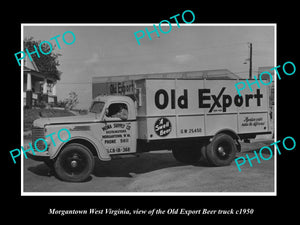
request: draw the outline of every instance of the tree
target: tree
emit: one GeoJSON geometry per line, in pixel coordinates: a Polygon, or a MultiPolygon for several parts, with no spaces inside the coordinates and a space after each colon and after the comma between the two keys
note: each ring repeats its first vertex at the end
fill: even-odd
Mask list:
{"type": "Polygon", "coordinates": [[[72,92],[70,92],[68,97],[63,101],[65,104],[65,108],[72,110],[70,109],[72,109],[79,103],[78,96],[73,90],[72,92]]]}
{"type": "MultiPolygon", "coordinates": [[[[51,76],[56,79],[59,80],[62,73],[62,72],[57,69],[58,68],[56,67],[60,65],[58,59],[58,57],[62,55],[58,53],[54,53],[53,50],[55,49],[56,45],[52,45],[52,50],[50,54],[46,55],[39,53],[40,57],[37,56],[37,54],[32,54],[31,56],[36,65],[41,73],[51,76]]],[[[37,41],[33,40],[33,36],[29,38],[25,38],[24,41],[24,49],[28,49],[29,53],[30,52],[36,51],[35,50],[33,46],[35,45],[37,49],[39,48],[41,41],[37,41]]],[[[50,46],[44,43],[41,46],[43,52],[49,52],[50,50],[50,46]]]]}

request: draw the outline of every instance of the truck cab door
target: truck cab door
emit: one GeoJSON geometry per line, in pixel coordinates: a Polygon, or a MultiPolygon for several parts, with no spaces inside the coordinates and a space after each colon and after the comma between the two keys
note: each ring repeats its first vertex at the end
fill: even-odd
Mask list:
{"type": "Polygon", "coordinates": [[[110,155],[115,154],[123,154],[134,153],[136,152],[137,138],[137,123],[136,118],[135,109],[130,103],[123,101],[116,102],[110,102],[106,108],[106,111],[100,124],[101,140],[107,151],[110,155]]]}

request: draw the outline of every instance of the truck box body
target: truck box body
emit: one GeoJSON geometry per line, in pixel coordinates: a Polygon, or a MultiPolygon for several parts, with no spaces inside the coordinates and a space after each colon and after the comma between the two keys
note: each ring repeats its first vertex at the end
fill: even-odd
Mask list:
{"type": "Polygon", "coordinates": [[[181,138],[205,136],[213,136],[222,129],[228,129],[233,131],[238,134],[263,133],[269,131],[269,125],[268,121],[269,113],[267,90],[266,86],[263,86],[259,89],[253,87],[253,92],[244,90],[241,98],[237,93],[234,85],[237,81],[233,80],[152,80],[140,80],[136,82],[137,88],[141,88],[142,92],[142,104],[137,110],[139,138],[149,140],[167,138],[181,138]]]}
{"type": "Polygon", "coordinates": [[[126,95],[138,100],[137,113],[138,139],[145,140],[175,139],[179,138],[202,137],[214,136],[218,132],[222,130],[229,130],[237,134],[242,137],[252,136],[257,134],[270,133],[269,126],[269,100],[267,87],[262,85],[260,89],[256,85],[252,85],[252,92],[248,89],[242,90],[242,96],[239,96],[235,88],[235,83],[240,82],[236,79],[186,79],[178,77],[180,79],[164,78],[150,78],[131,80],[120,82],[103,83],[102,94],[111,95],[126,95]],[[140,99],[138,99],[136,91],[140,92],[140,99]]]}

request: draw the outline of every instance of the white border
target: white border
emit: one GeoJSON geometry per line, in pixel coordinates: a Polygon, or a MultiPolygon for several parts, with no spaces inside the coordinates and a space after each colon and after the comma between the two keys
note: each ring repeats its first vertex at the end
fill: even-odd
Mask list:
{"type": "MultiPolygon", "coordinates": [[[[24,179],[23,175],[24,161],[24,157],[21,157],[21,196],[277,196],[277,153],[274,149],[274,167],[275,171],[274,176],[274,192],[24,192],[24,179]]],[[[128,24],[110,23],[97,24],[85,23],[45,23],[47,24],[39,23],[32,24],[30,23],[21,23],[21,50],[25,49],[23,45],[24,33],[24,26],[154,26],[150,23],[132,23],[128,24]]],[[[206,23],[202,24],[196,23],[190,24],[180,24],[180,26],[274,26],[274,68],[277,64],[277,23],[210,23],[206,23]]],[[[21,146],[23,146],[23,129],[24,131],[23,122],[23,118],[24,114],[23,107],[23,71],[24,59],[21,62],[21,146]]],[[[274,141],[277,141],[277,76],[274,75],[274,79],[276,76],[274,87],[274,95],[275,99],[274,104],[274,141]]],[[[167,24],[162,24],[162,26],[167,26],[167,24]]],[[[158,22],[153,24],[158,25],[158,22]]],[[[177,24],[172,23],[172,26],[177,24]]]]}

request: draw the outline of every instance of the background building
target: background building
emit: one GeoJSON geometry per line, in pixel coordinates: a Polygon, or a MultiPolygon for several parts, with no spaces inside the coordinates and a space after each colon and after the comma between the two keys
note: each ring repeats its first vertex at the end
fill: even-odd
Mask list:
{"type": "Polygon", "coordinates": [[[57,78],[54,76],[45,74],[40,72],[34,61],[30,61],[26,54],[26,58],[24,59],[23,76],[23,105],[28,108],[32,108],[34,106],[39,106],[42,104],[56,105],[57,102],[56,89],[57,78]]]}

